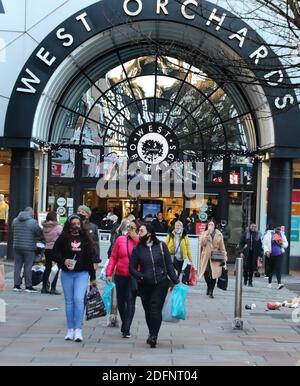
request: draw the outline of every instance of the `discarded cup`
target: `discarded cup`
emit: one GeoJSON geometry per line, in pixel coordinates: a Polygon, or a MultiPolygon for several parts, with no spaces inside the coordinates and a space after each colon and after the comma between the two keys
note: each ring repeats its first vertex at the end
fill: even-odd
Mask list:
{"type": "Polygon", "coordinates": [[[252,310],[256,308],[256,305],[254,304],[247,304],[245,307],[246,310],[252,310]]]}

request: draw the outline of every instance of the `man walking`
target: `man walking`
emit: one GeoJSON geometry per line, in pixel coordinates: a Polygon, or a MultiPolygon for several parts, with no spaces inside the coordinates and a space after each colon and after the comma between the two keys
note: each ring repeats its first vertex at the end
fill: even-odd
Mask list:
{"type": "Polygon", "coordinates": [[[37,241],[42,237],[42,230],[35,219],[33,217],[33,210],[31,207],[27,207],[14,219],[12,224],[14,257],[15,262],[14,267],[14,291],[18,292],[22,292],[21,283],[21,270],[24,265],[25,288],[26,286],[25,292],[36,293],[38,291],[32,287],[32,267],[35,255],[36,245],[37,241]]]}
{"type": "Polygon", "coordinates": [[[257,267],[258,259],[263,256],[262,243],[261,236],[260,232],[258,232],[256,224],[253,223],[244,233],[241,238],[239,246],[240,248],[240,255],[244,260],[244,285],[248,285],[249,287],[253,287],[253,274],[255,270],[256,272],[257,267]]]}

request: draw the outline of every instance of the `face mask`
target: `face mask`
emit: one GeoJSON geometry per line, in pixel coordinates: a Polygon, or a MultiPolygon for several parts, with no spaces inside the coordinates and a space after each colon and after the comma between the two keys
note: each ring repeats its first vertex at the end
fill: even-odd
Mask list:
{"type": "Polygon", "coordinates": [[[80,229],[80,227],[76,226],[72,227],[70,227],[71,232],[73,232],[76,233],[74,232],[78,233],[80,229]]]}
{"type": "Polygon", "coordinates": [[[178,234],[179,234],[183,231],[181,229],[177,229],[176,232],[178,234]]]}
{"type": "Polygon", "coordinates": [[[143,235],[145,236],[140,237],[140,242],[144,245],[146,245],[147,242],[149,237],[148,235],[143,235]]]}
{"type": "Polygon", "coordinates": [[[78,215],[83,222],[87,220],[85,216],[82,214],[78,214],[78,215]]]}

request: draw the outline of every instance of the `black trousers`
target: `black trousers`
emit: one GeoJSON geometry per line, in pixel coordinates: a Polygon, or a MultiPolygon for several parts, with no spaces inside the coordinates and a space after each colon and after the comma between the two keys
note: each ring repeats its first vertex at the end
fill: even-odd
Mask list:
{"type": "Polygon", "coordinates": [[[275,271],[277,279],[278,284],[281,284],[281,279],[282,261],[282,255],[277,256],[273,256],[271,255],[269,259],[269,277],[268,281],[270,285],[272,282],[272,278],[275,271]]]}
{"type": "Polygon", "coordinates": [[[174,269],[176,270],[178,278],[179,278],[182,271],[183,263],[184,263],[183,259],[182,261],[177,260],[175,256],[174,258],[173,265],[174,265],[174,269]]]}
{"type": "Polygon", "coordinates": [[[215,287],[216,283],[217,280],[212,278],[212,273],[211,269],[210,262],[208,262],[206,270],[204,274],[204,278],[206,282],[207,286],[207,294],[208,294],[212,295],[215,287]]]}
{"type": "Polygon", "coordinates": [[[251,283],[253,279],[253,274],[256,269],[257,265],[257,260],[255,263],[255,258],[253,254],[250,250],[248,256],[244,258],[244,277],[245,281],[249,281],[251,283]]]}
{"type": "MultiPolygon", "coordinates": [[[[48,287],[48,282],[52,267],[53,251],[54,250],[46,249],[45,252],[46,263],[45,264],[46,267],[43,276],[43,289],[49,288],[48,287]]],[[[58,277],[59,271],[58,271],[52,283],[51,284],[51,290],[55,290],[56,288],[58,277]]]]}
{"type": "Polygon", "coordinates": [[[121,276],[116,274],[114,278],[116,286],[117,303],[120,316],[122,323],[121,331],[126,334],[130,334],[130,329],[135,312],[135,308],[136,296],[132,288],[131,281],[131,277],[121,276]]]}
{"type": "Polygon", "coordinates": [[[157,337],[161,326],[162,320],[162,310],[168,290],[169,286],[169,279],[165,279],[155,285],[140,284],[140,292],[142,303],[145,313],[145,317],[149,332],[149,336],[150,335],[157,337]]]}

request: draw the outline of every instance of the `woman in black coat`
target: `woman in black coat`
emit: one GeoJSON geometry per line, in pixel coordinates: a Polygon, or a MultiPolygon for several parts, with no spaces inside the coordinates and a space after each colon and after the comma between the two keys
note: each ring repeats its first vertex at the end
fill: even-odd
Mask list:
{"type": "Polygon", "coordinates": [[[244,260],[244,285],[253,286],[253,273],[257,270],[258,260],[260,258],[263,256],[262,241],[260,232],[258,232],[256,224],[251,224],[249,228],[244,233],[241,238],[239,248],[240,246],[240,255],[244,260]]]}
{"type": "Polygon", "coordinates": [[[139,283],[139,290],[145,314],[146,321],[149,331],[147,342],[152,348],[156,347],[158,334],[162,323],[162,310],[170,283],[168,276],[174,284],[180,284],[173,266],[170,254],[165,243],[159,241],[156,236],[153,228],[150,224],[140,225],[139,232],[140,244],[134,248],[131,258],[129,270],[133,277],[137,279],[139,283]]]}

